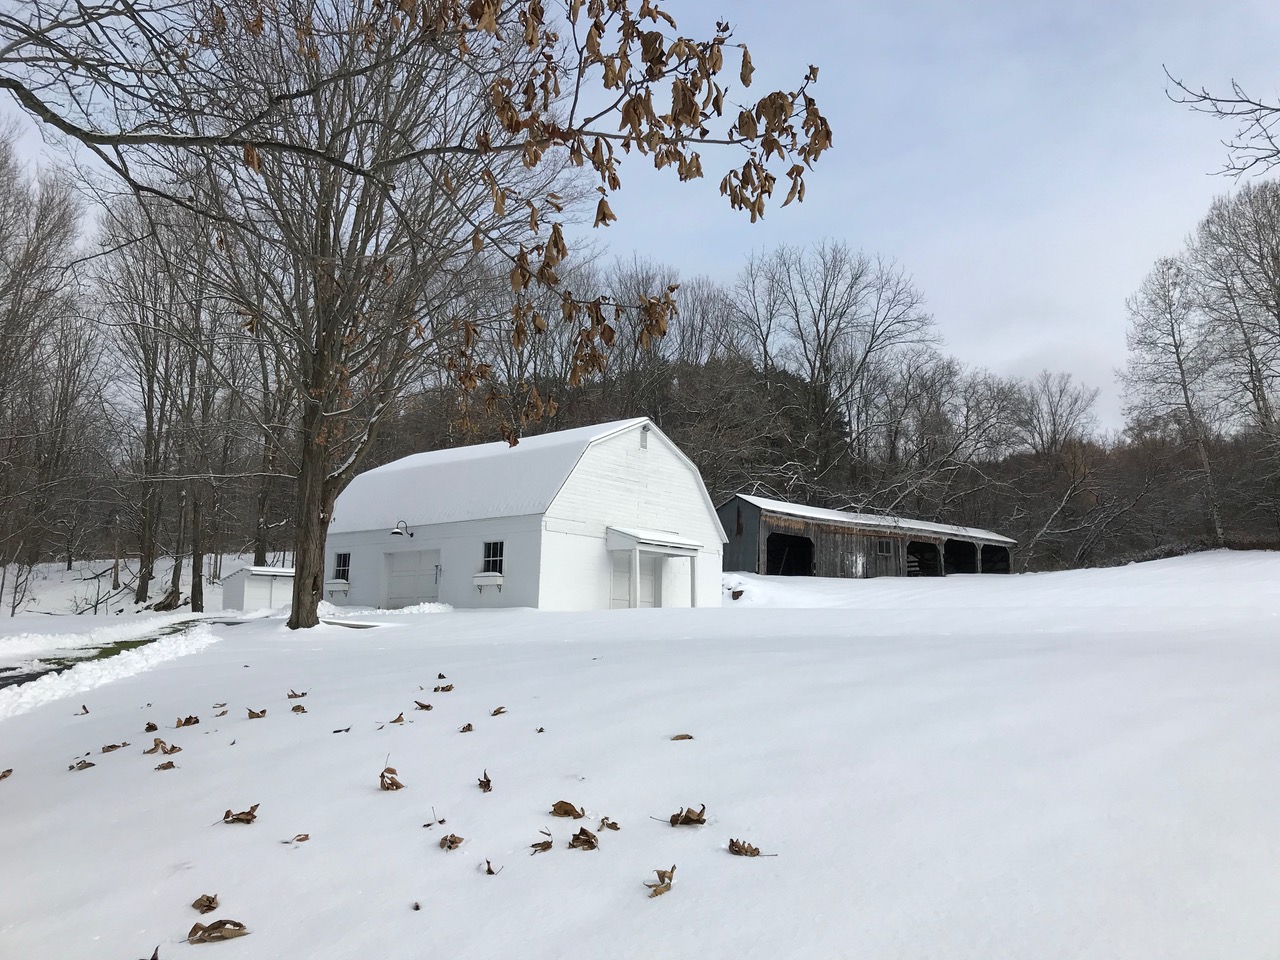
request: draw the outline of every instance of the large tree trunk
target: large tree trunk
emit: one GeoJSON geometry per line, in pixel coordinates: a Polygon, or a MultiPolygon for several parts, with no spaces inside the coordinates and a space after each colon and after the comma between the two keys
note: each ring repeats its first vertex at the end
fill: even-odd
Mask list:
{"type": "Polygon", "coordinates": [[[316,442],[322,417],[316,405],[308,404],[303,416],[303,443],[298,481],[292,609],[288,625],[291,629],[314,627],[319,623],[317,608],[323,592],[325,550],[328,520],[336,494],[328,480],[326,446],[316,442]]]}
{"type": "Polygon", "coordinates": [[[204,551],[203,534],[204,512],[203,496],[199,491],[192,496],[191,519],[191,560],[192,580],[190,597],[192,612],[204,612],[203,582],[204,578],[204,551]]]}
{"type": "Polygon", "coordinates": [[[139,567],[138,580],[135,593],[135,603],[145,603],[149,596],[150,583],[153,573],[155,545],[154,517],[156,513],[156,494],[154,484],[148,484],[148,488],[143,498],[140,521],[139,544],[139,567]]]}

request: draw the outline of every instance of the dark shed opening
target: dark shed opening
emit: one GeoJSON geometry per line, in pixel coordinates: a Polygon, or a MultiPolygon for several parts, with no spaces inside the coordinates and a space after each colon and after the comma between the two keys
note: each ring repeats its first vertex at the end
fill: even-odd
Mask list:
{"type": "Polygon", "coordinates": [[[1011,559],[1009,547],[988,544],[981,547],[981,573],[998,573],[1007,574],[1011,572],[1011,559]]]}
{"type": "Polygon", "coordinates": [[[973,574],[978,572],[978,552],[976,543],[968,541],[949,539],[944,544],[945,571],[947,575],[956,574],[973,574]]]}
{"type": "Polygon", "coordinates": [[[935,543],[918,541],[909,541],[907,545],[907,575],[934,577],[942,575],[942,566],[939,546],[935,543]]]}
{"type": "Polygon", "coordinates": [[[785,576],[812,576],[814,569],[814,545],[812,540],[807,537],[778,533],[769,533],[766,546],[766,574],[785,576]]]}

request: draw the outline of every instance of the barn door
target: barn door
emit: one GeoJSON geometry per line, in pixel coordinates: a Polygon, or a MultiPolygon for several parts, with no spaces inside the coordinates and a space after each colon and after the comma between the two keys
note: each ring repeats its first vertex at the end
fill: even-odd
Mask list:
{"type": "Polygon", "coordinates": [[[440,550],[426,550],[392,553],[387,555],[388,572],[386,604],[388,608],[399,608],[425,602],[434,602],[439,600],[440,550]]]}
{"type": "MultiPolygon", "coordinates": [[[[661,605],[660,556],[642,553],[639,556],[639,600],[636,606],[650,608],[661,605]]],[[[631,552],[615,551],[612,555],[612,565],[610,607],[616,609],[631,607],[631,552]]]]}

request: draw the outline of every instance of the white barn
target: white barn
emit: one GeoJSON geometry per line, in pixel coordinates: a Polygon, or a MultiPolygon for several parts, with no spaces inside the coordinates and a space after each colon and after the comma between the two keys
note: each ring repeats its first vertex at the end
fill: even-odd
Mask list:
{"type": "Polygon", "coordinates": [[[327,539],[325,597],[334,604],[397,608],[435,600],[458,607],[532,607],[559,610],[720,605],[723,530],[696,466],[646,417],[524,438],[515,448],[501,442],[416,454],[360,474],[336,501],[327,539]]]}

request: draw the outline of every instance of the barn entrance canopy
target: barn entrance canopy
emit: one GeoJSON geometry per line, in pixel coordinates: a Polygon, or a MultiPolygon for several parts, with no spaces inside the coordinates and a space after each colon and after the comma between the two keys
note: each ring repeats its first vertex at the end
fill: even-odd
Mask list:
{"type": "Polygon", "coordinates": [[[628,528],[608,527],[606,533],[606,548],[613,559],[613,574],[612,605],[616,607],[645,607],[662,606],[661,585],[667,558],[688,558],[691,606],[696,606],[697,555],[704,547],[696,541],[662,531],[628,528]]]}

